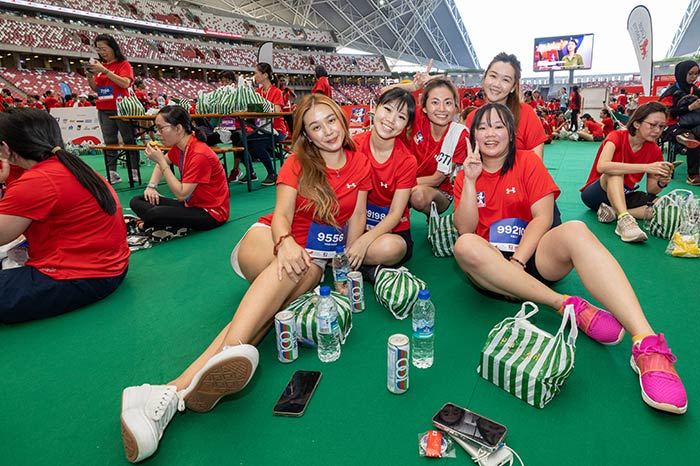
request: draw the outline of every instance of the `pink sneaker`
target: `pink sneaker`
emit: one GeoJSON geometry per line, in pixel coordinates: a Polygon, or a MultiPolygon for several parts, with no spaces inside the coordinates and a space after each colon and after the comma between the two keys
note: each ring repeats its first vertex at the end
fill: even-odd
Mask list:
{"type": "Polygon", "coordinates": [[[601,344],[610,345],[614,345],[621,342],[625,333],[624,329],[617,319],[610,313],[602,309],[597,308],[589,303],[583,298],[575,296],[566,296],[562,309],[569,304],[574,306],[577,324],[580,329],[590,337],[601,344]]]}
{"type": "Polygon", "coordinates": [[[631,365],[634,371],[638,374],[642,393],[642,397],[645,403],[656,409],[682,415],[687,409],[687,395],[683,384],[674,367],[676,358],[668,347],[662,334],[646,336],[642,341],[633,345],[632,350],[631,365]]]}

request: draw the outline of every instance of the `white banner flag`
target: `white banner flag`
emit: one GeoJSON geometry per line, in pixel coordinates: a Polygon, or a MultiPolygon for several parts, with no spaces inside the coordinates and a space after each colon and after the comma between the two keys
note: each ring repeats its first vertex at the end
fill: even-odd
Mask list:
{"type": "Polygon", "coordinates": [[[645,95],[651,95],[651,87],[653,79],[652,59],[653,51],[652,47],[653,43],[651,17],[648,9],[642,5],[638,5],[630,12],[627,23],[627,28],[634,46],[640,70],[641,79],[645,95]]]}

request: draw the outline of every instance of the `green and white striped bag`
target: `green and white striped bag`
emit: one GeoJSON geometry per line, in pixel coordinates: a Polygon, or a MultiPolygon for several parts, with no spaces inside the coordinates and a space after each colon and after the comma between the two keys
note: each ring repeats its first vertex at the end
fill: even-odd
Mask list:
{"type": "Polygon", "coordinates": [[[453,256],[453,251],[454,245],[459,235],[453,221],[454,215],[450,214],[442,217],[438,214],[435,202],[432,202],[427,231],[427,237],[433,253],[437,257],[448,257],[453,256]]]}
{"type": "Polygon", "coordinates": [[[145,115],[145,108],[135,95],[132,89],[129,89],[129,95],[122,98],[117,104],[117,111],[118,115],[123,116],[140,116],[145,115]]]}
{"type": "Polygon", "coordinates": [[[481,363],[477,370],[482,377],[529,404],[538,408],[542,408],[559,393],[562,385],[573,369],[575,358],[575,344],[578,333],[574,309],[571,305],[566,306],[560,327],[556,334],[552,335],[540,329],[527,320],[539,311],[537,306],[531,302],[525,302],[515,317],[505,319],[494,327],[489,334],[481,355],[481,363]],[[568,337],[564,334],[568,323],[570,327],[568,337]],[[529,305],[535,309],[528,313],[525,308],[529,305]]]}
{"type": "MultiPolygon", "coordinates": [[[[297,333],[297,340],[303,345],[309,347],[317,347],[316,321],[315,316],[316,304],[320,296],[316,291],[310,291],[300,296],[288,305],[284,310],[288,310],[293,312],[295,316],[295,322],[297,333]]],[[[331,295],[336,302],[338,314],[338,322],[341,332],[341,343],[344,343],[352,328],[352,314],[350,304],[347,297],[332,290],[331,295]]]]}
{"type": "Polygon", "coordinates": [[[658,199],[653,208],[653,216],[649,224],[650,233],[655,236],[666,239],[670,239],[678,228],[681,221],[681,212],[684,206],[693,201],[693,194],[690,190],[676,189],[658,199]]]}
{"type": "Polygon", "coordinates": [[[380,269],[377,275],[374,288],[376,300],[391,312],[396,319],[402,320],[409,316],[413,305],[418,298],[419,291],[426,288],[426,283],[411,273],[404,267],[401,267],[397,269],[387,268],[380,269]]]}

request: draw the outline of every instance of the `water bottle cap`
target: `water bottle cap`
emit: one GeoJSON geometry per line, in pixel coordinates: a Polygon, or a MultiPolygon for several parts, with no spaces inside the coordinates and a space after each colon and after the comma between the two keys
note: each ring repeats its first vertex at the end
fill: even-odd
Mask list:
{"type": "Polygon", "coordinates": [[[429,290],[425,289],[421,290],[420,290],[418,294],[418,298],[422,300],[426,300],[430,298],[430,294],[429,290]]]}
{"type": "Polygon", "coordinates": [[[320,287],[320,293],[319,291],[320,296],[329,296],[331,291],[329,286],[324,286],[320,287]]]}
{"type": "Polygon", "coordinates": [[[336,253],[343,253],[344,251],[344,246],[342,245],[337,245],[335,251],[336,249],[336,253]]]}

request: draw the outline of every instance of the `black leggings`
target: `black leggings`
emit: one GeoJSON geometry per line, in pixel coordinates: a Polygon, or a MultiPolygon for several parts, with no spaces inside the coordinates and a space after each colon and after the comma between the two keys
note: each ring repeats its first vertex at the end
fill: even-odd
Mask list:
{"type": "Polygon", "coordinates": [[[578,117],[580,110],[576,109],[572,109],[571,112],[571,121],[570,130],[573,131],[578,131],[578,117]]]}
{"type": "Polygon", "coordinates": [[[130,206],[133,212],[144,221],[144,227],[160,229],[169,226],[178,228],[182,227],[191,228],[195,230],[209,230],[223,225],[226,222],[217,222],[205,209],[198,207],[187,207],[184,202],[178,201],[170,198],[160,197],[158,205],[154,205],[147,201],[142,194],[131,199],[130,206]]]}

